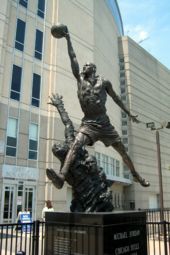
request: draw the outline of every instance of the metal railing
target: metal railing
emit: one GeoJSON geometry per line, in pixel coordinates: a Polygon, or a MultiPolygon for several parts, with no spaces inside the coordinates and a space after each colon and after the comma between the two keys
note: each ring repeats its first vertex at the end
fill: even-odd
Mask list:
{"type": "Polygon", "coordinates": [[[0,224],[0,255],[15,255],[19,254],[28,255],[43,255],[44,253],[44,242],[45,222],[36,221],[32,223],[14,224],[0,224]]]}

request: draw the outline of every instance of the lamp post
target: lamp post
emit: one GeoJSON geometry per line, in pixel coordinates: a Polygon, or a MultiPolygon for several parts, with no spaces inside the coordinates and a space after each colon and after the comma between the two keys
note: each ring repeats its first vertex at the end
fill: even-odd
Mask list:
{"type": "Polygon", "coordinates": [[[164,211],[163,213],[164,206],[163,189],[162,175],[161,158],[160,141],[159,130],[165,128],[169,128],[170,130],[170,122],[167,122],[161,125],[160,127],[156,128],[154,122],[148,122],[150,123],[146,123],[146,127],[156,131],[156,137],[157,153],[157,157],[158,169],[159,183],[159,187],[160,203],[160,221],[163,222],[164,220],[164,211]]]}

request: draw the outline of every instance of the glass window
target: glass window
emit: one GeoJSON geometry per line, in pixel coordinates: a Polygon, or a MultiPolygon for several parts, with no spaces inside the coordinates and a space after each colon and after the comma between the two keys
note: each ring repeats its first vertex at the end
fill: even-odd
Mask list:
{"type": "Polygon", "coordinates": [[[17,23],[16,35],[15,44],[15,48],[19,50],[23,51],[24,47],[25,30],[25,22],[19,19],[18,18],[17,23]]]}
{"type": "Polygon", "coordinates": [[[123,85],[124,87],[125,83],[125,79],[122,79],[122,77],[120,81],[121,87],[123,85]]]}
{"type": "Polygon", "coordinates": [[[109,172],[109,168],[108,161],[108,156],[107,156],[103,154],[102,155],[102,165],[103,169],[108,176],[109,172]]]}
{"type": "Polygon", "coordinates": [[[35,58],[39,59],[40,61],[42,58],[42,53],[43,39],[43,32],[41,32],[41,31],[37,29],[36,32],[35,48],[35,58]]]}
{"type": "Polygon", "coordinates": [[[117,159],[116,162],[116,176],[120,176],[120,163],[117,159]]]}
{"type": "Polygon", "coordinates": [[[124,63],[124,58],[122,57],[123,58],[119,58],[120,63],[124,63]]]}
{"type": "Polygon", "coordinates": [[[122,126],[127,126],[127,121],[122,121],[122,126]]]}
{"type": "Polygon", "coordinates": [[[101,167],[101,157],[100,153],[96,152],[95,151],[95,156],[97,161],[97,165],[101,167]]]}
{"type": "Polygon", "coordinates": [[[120,72],[120,78],[124,78],[125,76],[125,72],[120,72]]]}
{"type": "Polygon", "coordinates": [[[45,0],[38,0],[38,6],[37,15],[41,17],[42,18],[44,18],[45,4],[45,0]]]}
{"type": "Polygon", "coordinates": [[[128,115],[124,112],[122,112],[122,118],[126,118],[127,116],[128,115]]]}
{"type": "Polygon", "coordinates": [[[40,92],[41,76],[39,75],[34,73],[33,76],[33,80],[32,95],[32,99],[31,104],[36,107],[39,107],[40,97],[40,92]]]}
{"type": "Polygon", "coordinates": [[[29,154],[28,158],[31,159],[35,160],[37,159],[38,143],[38,125],[33,123],[31,123],[29,127],[29,154]]]}
{"type": "Polygon", "coordinates": [[[121,100],[126,101],[127,97],[125,96],[121,96],[121,100]]]}
{"type": "Polygon", "coordinates": [[[7,134],[6,151],[6,155],[15,157],[16,155],[17,138],[17,132],[18,120],[13,118],[9,118],[8,120],[7,127],[7,134]]]}
{"type": "Polygon", "coordinates": [[[21,82],[22,68],[18,66],[14,65],[13,66],[12,80],[11,89],[10,98],[11,98],[18,101],[20,100],[20,94],[21,82]]]}
{"type": "Polygon", "coordinates": [[[121,87],[121,94],[125,93],[125,87],[121,87]]]}
{"type": "Polygon", "coordinates": [[[128,144],[128,138],[123,138],[122,141],[124,144],[128,144]]]}
{"type": "Polygon", "coordinates": [[[125,68],[124,63],[120,63],[120,70],[123,71],[124,71],[125,68]]]}
{"type": "Polygon", "coordinates": [[[26,8],[27,8],[28,0],[19,0],[19,3],[26,8]]]}
{"type": "Polygon", "coordinates": [[[122,135],[127,135],[127,130],[122,130],[122,135]]]}
{"type": "Polygon", "coordinates": [[[112,176],[116,175],[115,174],[115,169],[114,162],[114,158],[109,157],[111,158],[109,158],[110,163],[110,167],[109,171],[112,176]]]}

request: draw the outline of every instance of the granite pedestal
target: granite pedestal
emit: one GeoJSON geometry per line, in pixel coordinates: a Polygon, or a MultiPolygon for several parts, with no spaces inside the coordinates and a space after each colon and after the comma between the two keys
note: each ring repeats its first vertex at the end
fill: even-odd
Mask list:
{"type": "Polygon", "coordinates": [[[147,255],[146,223],[146,216],[145,212],[136,212],[131,212],[98,213],[60,213],[50,212],[46,213],[46,222],[45,245],[45,255],[67,255],[71,254],[78,255],[123,255],[147,255]]]}

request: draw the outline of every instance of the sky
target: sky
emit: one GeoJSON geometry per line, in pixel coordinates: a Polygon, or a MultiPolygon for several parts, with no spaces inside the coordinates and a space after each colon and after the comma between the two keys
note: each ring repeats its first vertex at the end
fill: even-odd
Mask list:
{"type": "Polygon", "coordinates": [[[121,14],[123,22],[124,28],[124,34],[129,36],[138,43],[152,55],[168,68],[170,69],[170,0],[117,0],[121,14]]]}

